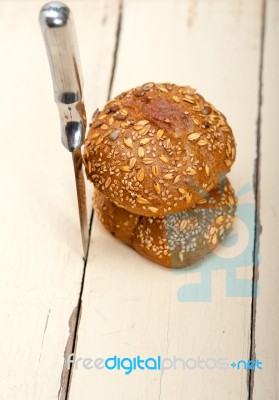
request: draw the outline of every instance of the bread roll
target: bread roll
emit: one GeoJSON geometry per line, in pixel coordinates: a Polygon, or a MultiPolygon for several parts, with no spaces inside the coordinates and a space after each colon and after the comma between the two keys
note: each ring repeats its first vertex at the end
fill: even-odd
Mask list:
{"type": "Polygon", "coordinates": [[[85,143],[84,156],[87,177],[94,183],[95,187],[117,205],[133,213],[146,216],[163,216],[167,214],[191,209],[207,193],[212,190],[230,169],[235,159],[235,143],[232,131],[225,118],[216,108],[190,87],[182,87],[167,83],[161,84],[148,83],[123,93],[107,103],[103,110],[95,114],[85,143]]]}
{"type": "Polygon", "coordinates": [[[200,260],[217,246],[231,230],[236,208],[237,201],[229,181],[225,179],[214,189],[199,202],[194,208],[160,217],[149,217],[137,215],[117,206],[99,191],[95,189],[94,202],[94,208],[103,225],[116,237],[133,247],[137,252],[154,262],[170,268],[182,268],[193,264],[200,260]]]}

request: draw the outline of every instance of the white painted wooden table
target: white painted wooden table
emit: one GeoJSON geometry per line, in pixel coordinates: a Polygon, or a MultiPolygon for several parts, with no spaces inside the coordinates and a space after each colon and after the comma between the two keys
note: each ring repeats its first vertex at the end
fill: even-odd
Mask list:
{"type": "MultiPolygon", "coordinates": [[[[276,400],[279,381],[279,250],[279,196],[277,181],[279,137],[278,132],[279,82],[279,4],[277,0],[137,0],[85,0],[68,2],[74,14],[79,39],[85,85],[85,97],[88,116],[110,96],[147,81],[167,81],[192,85],[225,114],[234,130],[237,143],[237,160],[229,177],[239,195],[239,213],[234,232],[236,241],[230,248],[219,247],[216,253],[196,267],[177,273],[152,264],[109,235],[94,217],[88,260],[83,264],[73,175],[70,157],[60,143],[58,114],[53,99],[50,74],[38,22],[38,12],[44,2],[32,0],[0,0],[0,56],[1,119],[0,276],[0,400],[94,399],[141,400],[221,400],[225,399],[276,400]],[[211,359],[226,358],[228,369],[183,369],[178,362],[176,369],[163,371],[137,370],[126,376],[123,370],[87,369],[83,367],[68,369],[64,358],[74,352],[79,358],[136,357],[171,357],[211,359]],[[259,359],[264,369],[252,371],[233,368],[230,363],[242,360],[259,359]],[[260,293],[256,296],[256,282],[260,293]]],[[[89,198],[93,191],[88,185],[89,198]]]]}

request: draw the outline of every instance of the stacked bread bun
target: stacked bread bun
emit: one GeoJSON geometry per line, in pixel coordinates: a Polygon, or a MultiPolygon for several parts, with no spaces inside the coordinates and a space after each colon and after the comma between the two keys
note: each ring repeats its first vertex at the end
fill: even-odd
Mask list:
{"type": "Polygon", "coordinates": [[[95,185],[95,209],[104,226],[115,236],[133,247],[141,254],[155,262],[170,267],[182,267],[192,264],[214,249],[231,229],[236,207],[236,200],[233,189],[226,177],[235,159],[235,143],[232,131],[223,115],[192,88],[182,87],[167,83],[161,84],[148,83],[123,93],[107,103],[104,110],[95,112],[85,144],[83,157],[87,176],[95,185]]]}

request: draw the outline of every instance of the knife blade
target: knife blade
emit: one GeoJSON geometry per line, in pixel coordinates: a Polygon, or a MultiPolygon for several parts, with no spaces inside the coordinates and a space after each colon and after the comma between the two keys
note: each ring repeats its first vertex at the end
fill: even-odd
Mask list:
{"type": "Polygon", "coordinates": [[[83,80],[80,61],[78,45],[72,13],[68,6],[61,2],[50,2],[41,7],[39,18],[41,28],[47,52],[52,78],[54,94],[54,99],[57,104],[60,117],[61,133],[61,140],[65,148],[72,153],[78,203],[80,226],[84,257],[86,258],[88,247],[88,226],[86,200],[85,182],[82,161],[81,147],[84,140],[86,128],[86,116],[83,98],[83,80]]]}

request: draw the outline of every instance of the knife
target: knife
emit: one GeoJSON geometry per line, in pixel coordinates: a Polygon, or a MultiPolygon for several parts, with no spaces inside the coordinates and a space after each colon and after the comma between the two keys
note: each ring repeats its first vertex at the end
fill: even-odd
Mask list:
{"type": "Polygon", "coordinates": [[[84,259],[86,259],[88,248],[88,227],[86,201],[85,183],[83,169],[81,147],[84,140],[86,128],[86,116],[83,98],[83,83],[77,39],[72,14],[68,6],[60,2],[49,2],[42,7],[39,16],[40,24],[44,39],[51,71],[54,91],[54,98],[59,110],[61,129],[61,136],[62,142],[65,148],[72,153],[78,203],[81,235],[84,255],[84,259]]]}

